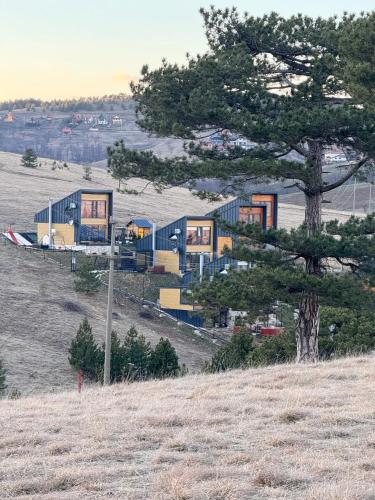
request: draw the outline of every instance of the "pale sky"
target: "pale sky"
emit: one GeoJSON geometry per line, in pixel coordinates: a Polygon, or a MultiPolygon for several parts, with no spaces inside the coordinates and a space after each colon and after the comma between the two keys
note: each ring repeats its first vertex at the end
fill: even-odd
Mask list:
{"type": "Polygon", "coordinates": [[[213,4],[218,7],[237,6],[240,11],[247,11],[253,15],[261,15],[274,10],[286,16],[300,12],[314,16],[340,14],[345,10],[352,12],[368,11],[374,8],[373,0],[317,0],[308,2],[293,0],[184,0],[0,0],[0,100],[28,97],[36,97],[45,99],[103,95],[112,93],[129,92],[128,83],[139,75],[140,68],[146,63],[153,67],[157,67],[164,56],[171,62],[183,63],[186,52],[193,54],[205,51],[206,45],[199,8],[213,4]]]}

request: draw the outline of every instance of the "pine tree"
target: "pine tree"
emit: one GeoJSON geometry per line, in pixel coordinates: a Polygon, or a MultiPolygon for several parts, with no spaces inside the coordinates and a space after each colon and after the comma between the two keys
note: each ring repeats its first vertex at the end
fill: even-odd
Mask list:
{"type": "Polygon", "coordinates": [[[91,166],[87,165],[83,167],[84,171],[83,175],[83,179],[88,181],[92,181],[92,170],[91,166]]]}
{"type": "Polygon", "coordinates": [[[133,325],[126,334],[122,348],[124,355],[124,364],[123,373],[125,379],[136,380],[145,380],[148,376],[148,371],[149,359],[151,350],[150,343],[146,341],[145,337],[143,335],[139,335],[135,327],[133,325]]]}
{"type": "Polygon", "coordinates": [[[159,378],[174,377],[178,375],[180,368],[178,361],[178,357],[175,349],[170,343],[169,339],[160,338],[160,339],[155,348],[151,353],[149,364],[149,370],[152,377],[159,378]]]}
{"type": "Polygon", "coordinates": [[[84,293],[89,295],[94,294],[98,291],[101,285],[101,281],[100,277],[96,272],[90,258],[86,257],[79,267],[76,273],[77,278],[74,282],[75,290],[78,292],[84,293]]]}
{"type": "Polygon", "coordinates": [[[75,338],[72,341],[69,350],[69,363],[76,371],[81,370],[83,371],[84,375],[93,380],[97,380],[103,363],[103,357],[100,349],[95,341],[92,331],[92,329],[86,317],[80,325],[75,338]]]}
{"type": "MultiPolygon", "coordinates": [[[[111,341],[111,382],[119,382],[124,379],[124,375],[127,369],[127,354],[125,349],[121,342],[119,337],[116,332],[112,332],[111,341]]],[[[103,358],[104,356],[104,350],[105,346],[103,346],[103,358]]]]}
{"type": "MultiPolygon", "coordinates": [[[[359,30],[369,16],[315,19],[299,15],[285,19],[274,13],[258,18],[239,14],[236,9],[202,10],[210,51],[202,56],[189,57],[186,65],[181,67],[163,62],[161,68],[151,71],[145,65],[140,81],[132,86],[134,97],[138,103],[139,123],[145,130],[164,136],[177,136],[191,141],[186,147],[186,155],[177,158],[161,159],[150,152],[128,151],[121,140],[108,150],[108,170],[119,180],[136,177],[151,181],[160,191],[168,185],[188,184],[193,190],[197,180],[204,178],[224,181],[226,194],[244,194],[248,183],[254,181],[286,181],[304,194],[306,207],[304,227],[289,234],[282,231],[263,232],[252,227],[238,228],[238,232],[248,238],[247,258],[256,258],[258,269],[238,277],[232,276],[227,280],[236,282],[243,297],[244,310],[253,307],[252,300],[258,287],[271,303],[291,295],[300,312],[296,327],[297,361],[316,361],[318,357],[318,339],[321,303],[337,302],[339,297],[358,304],[357,291],[367,304],[371,299],[365,274],[374,272],[374,219],[367,219],[367,229],[354,218],[345,228],[322,226],[322,205],[326,194],[338,188],[355,175],[374,172],[375,144],[375,114],[365,91],[367,79],[361,79],[361,92],[349,76],[350,59],[345,45],[352,30],[359,30]],[[200,145],[199,138],[226,130],[239,134],[257,145],[252,149],[231,148],[207,150],[200,145]],[[343,149],[350,160],[338,170],[335,180],[323,170],[323,152],[333,145],[343,149]],[[330,273],[326,263],[333,258],[350,271],[341,277],[330,273]],[[274,252],[254,252],[253,245],[273,245],[274,252]],[[362,250],[355,250],[358,242],[362,250]]],[[[363,51],[374,54],[374,40],[369,30],[362,30],[357,42],[355,59],[363,51]]],[[[199,196],[211,199],[217,195],[198,190],[199,196]]],[[[232,296],[239,289],[232,286],[232,296]]],[[[255,301],[262,307],[258,296],[255,301]]]]}
{"type": "Polygon", "coordinates": [[[5,370],[2,362],[0,358],[0,395],[6,388],[6,377],[5,370]]]}
{"type": "Polygon", "coordinates": [[[21,162],[22,166],[26,167],[27,168],[37,168],[38,166],[38,158],[36,154],[32,148],[27,148],[29,149],[26,149],[24,154],[22,157],[21,162]]]}

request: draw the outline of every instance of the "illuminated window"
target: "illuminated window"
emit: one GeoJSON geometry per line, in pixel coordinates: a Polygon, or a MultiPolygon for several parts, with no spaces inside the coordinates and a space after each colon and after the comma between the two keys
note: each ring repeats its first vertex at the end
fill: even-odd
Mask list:
{"type": "Polygon", "coordinates": [[[247,224],[255,223],[262,224],[263,222],[263,211],[261,208],[249,207],[241,207],[240,210],[240,216],[239,218],[240,222],[243,222],[247,224]]]}
{"type": "Polygon", "coordinates": [[[97,218],[102,219],[106,218],[106,201],[100,200],[83,200],[81,207],[81,218],[97,218]]]}
{"type": "Polygon", "coordinates": [[[211,227],[207,226],[198,227],[188,226],[187,229],[187,234],[186,245],[210,245],[211,239],[211,227]]]}

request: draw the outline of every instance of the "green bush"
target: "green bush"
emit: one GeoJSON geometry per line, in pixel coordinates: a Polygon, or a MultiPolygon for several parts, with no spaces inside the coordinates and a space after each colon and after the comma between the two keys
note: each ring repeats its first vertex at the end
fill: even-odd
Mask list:
{"type": "Polygon", "coordinates": [[[289,362],[294,360],[296,355],[296,344],[294,332],[285,332],[279,336],[265,339],[260,342],[252,351],[247,358],[247,362],[249,366],[259,366],[283,363],[289,362]]]}
{"type": "Polygon", "coordinates": [[[212,373],[223,371],[230,369],[240,368],[246,365],[246,361],[253,348],[253,340],[251,335],[243,329],[238,333],[234,333],[227,345],[222,347],[216,352],[211,361],[205,365],[204,370],[205,372],[212,373]]]}

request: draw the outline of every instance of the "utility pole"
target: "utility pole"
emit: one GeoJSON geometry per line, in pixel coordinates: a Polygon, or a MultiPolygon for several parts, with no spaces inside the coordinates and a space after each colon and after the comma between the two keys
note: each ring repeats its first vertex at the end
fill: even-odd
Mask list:
{"type": "Polygon", "coordinates": [[[153,268],[155,267],[157,262],[156,257],[156,224],[154,223],[152,223],[152,264],[153,268]]]}
{"type": "Polygon", "coordinates": [[[48,226],[48,242],[49,248],[52,248],[53,244],[52,237],[52,200],[53,199],[49,198],[49,207],[48,226]]]}
{"type": "Polygon", "coordinates": [[[113,296],[113,277],[114,271],[115,249],[115,224],[111,217],[111,239],[110,260],[109,273],[108,290],[107,313],[105,347],[104,377],[104,385],[110,385],[111,354],[111,344],[112,322],[113,296]]]}

